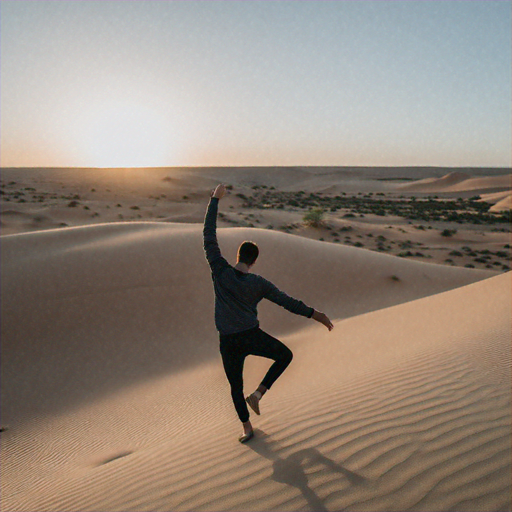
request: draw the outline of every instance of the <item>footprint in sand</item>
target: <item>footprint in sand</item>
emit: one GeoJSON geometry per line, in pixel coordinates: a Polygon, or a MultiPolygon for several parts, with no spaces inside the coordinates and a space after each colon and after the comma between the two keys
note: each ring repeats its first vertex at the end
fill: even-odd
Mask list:
{"type": "Polygon", "coordinates": [[[127,456],[133,453],[132,451],[125,451],[127,452],[122,452],[112,456],[102,461],[97,465],[99,466],[104,465],[119,459],[127,456]]]}

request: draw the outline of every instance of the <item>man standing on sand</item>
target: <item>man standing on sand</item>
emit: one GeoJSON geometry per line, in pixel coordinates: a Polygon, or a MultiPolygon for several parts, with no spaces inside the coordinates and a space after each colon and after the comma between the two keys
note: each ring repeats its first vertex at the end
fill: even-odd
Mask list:
{"type": "Polygon", "coordinates": [[[230,384],[233,402],[239,418],[243,425],[243,433],[238,440],[243,443],[252,438],[254,434],[249,417],[247,403],[256,414],[260,415],[259,402],[265,393],[289,365],[293,356],[291,351],[281,342],[260,329],[257,314],[257,305],[264,297],[293,313],[316,320],[332,331],[333,325],[327,316],[307,306],[302,302],[287,295],[261,276],[249,273],[259,254],[259,249],[255,243],[246,241],[241,244],[238,250],[236,266],[232,266],[222,257],[216,237],[216,223],[219,200],[226,194],[226,187],[220,183],[212,193],[205,218],[203,234],[206,258],[211,268],[215,295],[215,322],[220,338],[220,350],[226,375],[230,384]],[[244,360],[250,354],[275,360],[256,391],[244,399],[243,388],[243,370],[244,360]]]}

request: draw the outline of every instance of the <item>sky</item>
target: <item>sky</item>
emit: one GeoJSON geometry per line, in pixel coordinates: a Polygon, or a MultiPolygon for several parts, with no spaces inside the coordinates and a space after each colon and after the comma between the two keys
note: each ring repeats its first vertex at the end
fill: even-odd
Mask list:
{"type": "Polygon", "coordinates": [[[86,0],[0,0],[0,165],[6,167],[302,166],[401,166],[510,167],[512,158],[512,2],[503,0],[86,0]]]}

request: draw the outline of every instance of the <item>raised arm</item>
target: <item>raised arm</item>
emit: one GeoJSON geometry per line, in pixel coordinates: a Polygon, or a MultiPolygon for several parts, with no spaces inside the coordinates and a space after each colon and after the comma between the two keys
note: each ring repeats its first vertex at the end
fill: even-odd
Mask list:
{"type": "Polygon", "coordinates": [[[222,268],[228,265],[227,261],[222,256],[218,243],[216,233],[216,225],[219,200],[225,195],[225,189],[224,185],[219,185],[212,194],[205,217],[203,232],[204,249],[206,254],[206,258],[214,274],[218,272],[222,268]]]}

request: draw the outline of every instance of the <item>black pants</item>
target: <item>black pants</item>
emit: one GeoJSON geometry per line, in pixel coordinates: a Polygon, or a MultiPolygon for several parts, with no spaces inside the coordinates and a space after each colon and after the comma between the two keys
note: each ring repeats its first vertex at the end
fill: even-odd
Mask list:
{"type": "Polygon", "coordinates": [[[268,390],[290,363],[293,357],[292,352],[282,343],[257,327],[240,333],[225,335],[220,335],[220,350],[226,375],[231,387],[231,393],[234,405],[240,420],[244,422],[248,421],[249,414],[243,391],[243,370],[245,358],[249,355],[254,355],[274,360],[274,362],[261,382],[268,390]]]}

